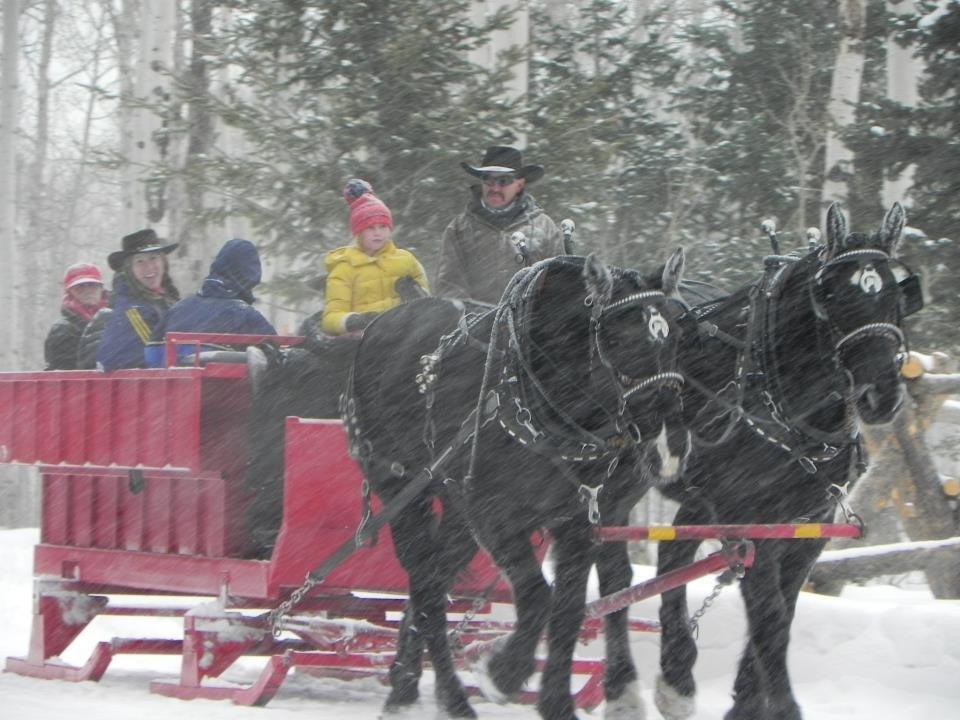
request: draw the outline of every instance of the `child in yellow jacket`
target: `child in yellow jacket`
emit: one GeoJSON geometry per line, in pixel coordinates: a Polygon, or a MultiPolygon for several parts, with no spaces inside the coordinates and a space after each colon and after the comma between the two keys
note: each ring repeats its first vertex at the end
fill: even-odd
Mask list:
{"type": "Polygon", "coordinates": [[[325,304],[321,322],[322,332],[335,335],[361,330],[378,314],[399,304],[401,299],[395,286],[400,278],[409,277],[425,291],[429,290],[424,269],[411,252],[396,247],[391,238],[393,223],[390,209],[373,194],[372,188],[366,181],[355,179],[349,181],[344,190],[344,196],[350,208],[349,222],[354,244],[329,251],[325,260],[327,272],[325,304]]]}

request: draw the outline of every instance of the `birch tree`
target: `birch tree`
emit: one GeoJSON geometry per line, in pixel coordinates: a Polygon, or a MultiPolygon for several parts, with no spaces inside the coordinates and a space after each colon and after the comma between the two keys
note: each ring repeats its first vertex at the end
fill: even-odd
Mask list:
{"type": "MultiPolygon", "coordinates": [[[[918,103],[918,80],[923,72],[923,61],[916,53],[916,43],[912,42],[906,45],[892,33],[888,38],[886,46],[887,60],[887,95],[890,100],[909,108],[916,108],[918,103]]],[[[903,202],[908,201],[908,192],[913,183],[915,168],[911,165],[885,179],[883,189],[883,205],[888,208],[895,201],[903,202]]],[[[887,11],[897,16],[915,17],[918,13],[914,0],[886,0],[887,11]]]]}
{"type": "MultiPolygon", "coordinates": [[[[124,0],[122,18],[122,36],[128,33],[130,27],[137,27],[139,46],[136,64],[132,68],[132,95],[123,97],[122,123],[123,133],[129,138],[125,144],[129,151],[123,187],[125,199],[121,234],[149,225],[163,235],[167,234],[165,179],[158,169],[168,161],[168,120],[158,108],[168,108],[172,92],[170,72],[172,67],[177,4],[168,0],[142,0],[139,22],[133,25],[134,9],[131,0],[124,0]]],[[[130,87],[128,78],[125,83],[130,87]]]]}
{"type": "Polygon", "coordinates": [[[19,248],[19,274],[29,279],[20,289],[18,300],[24,320],[15,344],[21,351],[21,363],[25,366],[36,366],[40,363],[44,328],[25,320],[32,317],[43,317],[49,297],[58,297],[58,269],[61,265],[58,249],[63,245],[54,240],[60,235],[55,216],[50,212],[53,195],[46,182],[50,127],[51,81],[50,72],[58,11],[56,0],[43,0],[39,5],[39,43],[35,74],[35,104],[32,153],[27,165],[26,202],[22,213],[25,219],[25,237],[31,239],[19,248]]]}
{"type": "MultiPolygon", "coordinates": [[[[4,309],[0,326],[4,337],[16,339],[17,295],[15,287],[16,269],[16,175],[15,142],[17,130],[18,84],[18,65],[19,45],[18,40],[19,10],[17,0],[3,0],[2,26],[3,30],[2,61],[0,68],[0,255],[4,260],[0,265],[0,303],[4,309]]],[[[7,370],[15,369],[17,353],[15,343],[6,342],[0,352],[0,369],[7,370]]]]}
{"type": "Polygon", "coordinates": [[[825,177],[822,195],[824,211],[831,202],[838,201],[846,204],[849,194],[848,178],[853,174],[853,152],[846,146],[841,137],[843,130],[854,124],[856,117],[856,107],[859,102],[864,65],[864,40],[866,28],[866,0],[838,0],[837,7],[841,31],[836,63],[833,74],[828,105],[829,124],[826,135],[825,160],[825,177]]]}

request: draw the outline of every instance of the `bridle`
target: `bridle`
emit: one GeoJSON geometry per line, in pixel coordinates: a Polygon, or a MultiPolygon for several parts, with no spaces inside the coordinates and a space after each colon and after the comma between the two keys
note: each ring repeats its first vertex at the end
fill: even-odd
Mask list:
{"type": "Polygon", "coordinates": [[[598,361],[608,371],[619,394],[618,416],[623,416],[626,410],[627,403],[632,396],[644,391],[666,387],[679,394],[684,377],[681,373],[670,370],[662,370],[643,378],[636,378],[626,374],[617,368],[611,360],[602,340],[602,331],[604,316],[614,311],[639,306],[647,309],[651,316],[647,326],[651,336],[656,340],[665,342],[670,331],[669,322],[656,305],[666,303],[668,297],[660,290],[647,290],[634,293],[608,304],[596,303],[590,294],[584,300],[585,306],[593,308],[590,324],[591,343],[598,361]]]}
{"type": "MultiPolygon", "coordinates": [[[[749,299],[749,315],[746,338],[742,340],[729,336],[714,325],[703,321],[698,322],[702,334],[717,338],[733,346],[738,354],[736,377],[733,383],[737,399],[729,400],[690,379],[692,384],[719,404],[730,419],[720,439],[714,442],[698,440],[701,445],[714,446],[726,440],[739,420],[743,420],[754,433],[782,449],[796,459],[807,472],[814,473],[818,462],[826,462],[836,457],[842,447],[859,443],[853,425],[846,424],[837,431],[822,431],[806,421],[809,416],[832,402],[841,402],[849,407],[854,389],[841,358],[866,338],[879,336],[887,339],[899,349],[907,344],[901,325],[904,317],[922,306],[919,280],[908,267],[882,250],[871,248],[848,250],[820,264],[805,281],[805,291],[815,316],[818,347],[822,348],[824,360],[843,372],[848,386],[844,392],[834,391],[826,394],[813,405],[799,413],[792,413],[785,409],[785,387],[775,361],[773,336],[777,331],[781,294],[787,278],[803,266],[815,264],[825,250],[821,248],[804,258],[793,256],[778,256],[766,264],[767,270],[761,281],[751,287],[747,295],[749,299]],[[849,330],[841,329],[835,318],[831,318],[825,303],[823,284],[826,271],[841,264],[859,263],[862,279],[865,272],[872,280],[881,279],[873,266],[879,262],[898,263],[906,269],[907,277],[898,283],[903,294],[898,305],[896,322],[868,322],[849,330]],[[759,389],[753,391],[761,401],[762,415],[744,408],[748,385],[755,387],[758,381],[759,389]]],[[[726,306],[713,301],[710,308],[726,306]]]]}
{"type": "Polygon", "coordinates": [[[823,248],[804,259],[791,259],[791,265],[779,268],[772,276],[766,275],[758,291],[753,296],[751,314],[761,316],[750,321],[752,325],[759,326],[759,355],[765,388],[761,395],[773,422],[758,423],[753,415],[744,414],[745,421],[757,434],[795,456],[807,472],[816,472],[816,463],[833,460],[844,447],[860,444],[851,406],[855,399],[852,377],[843,360],[844,356],[861,341],[871,337],[883,337],[900,349],[906,341],[900,325],[901,317],[895,322],[868,322],[844,332],[828,311],[825,302],[823,282],[827,270],[842,264],[857,263],[860,269],[861,289],[868,294],[877,294],[883,290],[881,277],[873,265],[879,262],[895,262],[886,251],[874,248],[848,250],[822,263],[804,283],[816,323],[817,345],[824,360],[842,374],[844,387],[827,393],[811,406],[798,413],[788,409],[786,389],[774,355],[775,344],[771,339],[781,321],[778,315],[780,295],[787,276],[806,263],[815,263],[824,253],[823,248]],[[836,431],[823,430],[812,425],[806,419],[832,402],[844,404],[846,421],[836,431]]]}
{"type": "MultiPolygon", "coordinates": [[[[817,319],[827,327],[829,336],[833,339],[833,351],[838,357],[848,350],[854,342],[867,337],[883,337],[889,339],[897,349],[903,348],[907,340],[900,326],[903,317],[898,317],[898,323],[882,322],[874,322],[861,325],[845,333],[840,330],[835,320],[831,318],[820,296],[824,274],[828,269],[843,264],[857,263],[862,277],[877,277],[879,282],[879,276],[874,267],[875,262],[890,264],[897,262],[908,270],[908,279],[915,276],[908,267],[882,250],[871,248],[851,250],[841,253],[823,264],[812,276],[807,285],[812,306],[817,319]]],[[[878,288],[876,292],[881,292],[883,288],[878,288]]]]}

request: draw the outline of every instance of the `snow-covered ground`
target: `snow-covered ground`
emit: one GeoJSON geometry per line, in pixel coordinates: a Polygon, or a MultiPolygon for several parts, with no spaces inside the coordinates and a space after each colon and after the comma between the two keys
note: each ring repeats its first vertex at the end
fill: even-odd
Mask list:
{"type": "MultiPolygon", "coordinates": [[[[840,599],[803,594],[793,628],[790,660],[795,689],[807,720],[901,720],[905,718],[960,720],[960,601],[935,601],[922,583],[900,586],[847,587],[840,599]]],[[[227,701],[183,701],[150,694],[147,687],[153,679],[174,680],[179,672],[176,657],[118,656],[99,683],[71,683],[33,679],[6,673],[0,674],[0,718],[7,720],[141,720],[198,719],[315,720],[370,719],[378,717],[387,690],[375,680],[338,681],[293,674],[266,708],[238,707],[227,701]]],[[[742,644],[744,625],[739,592],[727,588],[701,622],[700,655],[696,670],[700,693],[696,720],[718,720],[728,708],[733,675],[742,644]]],[[[31,549],[37,538],[36,530],[0,530],[0,657],[25,654],[28,645],[31,595],[31,549]]],[[[135,620],[101,616],[91,624],[63,657],[64,662],[82,665],[95,641],[117,636],[143,635],[177,637],[180,621],[165,619],[135,620]]],[[[648,718],[659,717],[652,704],[651,687],[657,671],[658,638],[654,635],[635,637],[633,650],[639,668],[648,718]]],[[[481,718],[538,718],[531,707],[499,706],[477,700],[474,704],[481,718]]],[[[257,675],[263,661],[244,661],[224,675],[224,681],[247,683],[257,675]]],[[[435,709],[427,677],[420,707],[408,717],[434,717],[435,709]]],[[[691,603],[698,603],[714,586],[710,578],[691,584],[691,603]]],[[[636,617],[656,617],[657,599],[635,605],[636,617]]],[[[648,576],[652,569],[641,567],[637,575],[648,576]]]]}

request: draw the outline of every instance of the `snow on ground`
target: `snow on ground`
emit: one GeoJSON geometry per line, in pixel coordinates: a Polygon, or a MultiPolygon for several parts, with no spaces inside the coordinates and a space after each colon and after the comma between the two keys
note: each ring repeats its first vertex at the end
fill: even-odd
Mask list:
{"type": "MultiPolygon", "coordinates": [[[[896,587],[881,585],[847,588],[839,599],[802,594],[794,624],[790,658],[794,687],[807,720],[899,720],[909,718],[960,720],[960,601],[934,600],[924,585],[915,582],[896,587]]],[[[32,679],[8,673],[0,673],[0,718],[7,720],[170,720],[307,720],[377,719],[387,690],[375,680],[347,681],[319,679],[294,672],[266,708],[238,707],[227,701],[182,701],[148,693],[151,679],[175,680],[179,669],[176,657],[117,656],[99,683],[73,683],[32,679]]],[[[734,672],[743,641],[744,620],[738,591],[726,589],[701,621],[697,675],[700,690],[699,708],[693,720],[718,720],[728,708],[734,672]]],[[[0,616],[5,631],[0,636],[0,657],[26,654],[29,640],[32,546],[37,541],[37,530],[0,530],[0,616]]],[[[65,663],[83,664],[94,642],[117,636],[179,636],[180,621],[169,619],[129,619],[102,617],[95,620],[63,656],[65,663]]],[[[642,635],[633,644],[649,719],[660,717],[653,706],[651,689],[657,670],[658,636],[642,635]]],[[[499,706],[477,700],[474,704],[481,718],[537,719],[531,707],[499,706]]],[[[224,675],[223,682],[248,683],[257,675],[263,660],[241,661],[224,675]]],[[[435,717],[429,674],[425,679],[422,704],[408,718],[435,717]]],[[[690,585],[693,608],[713,589],[713,579],[706,578],[690,585]]],[[[657,599],[635,605],[633,613],[636,617],[656,618],[657,599]]],[[[637,576],[650,576],[651,568],[640,567],[637,576]]],[[[599,648],[589,647],[582,654],[599,654],[599,648]]],[[[602,718],[601,707],[592,716],[602,718]]]]}

